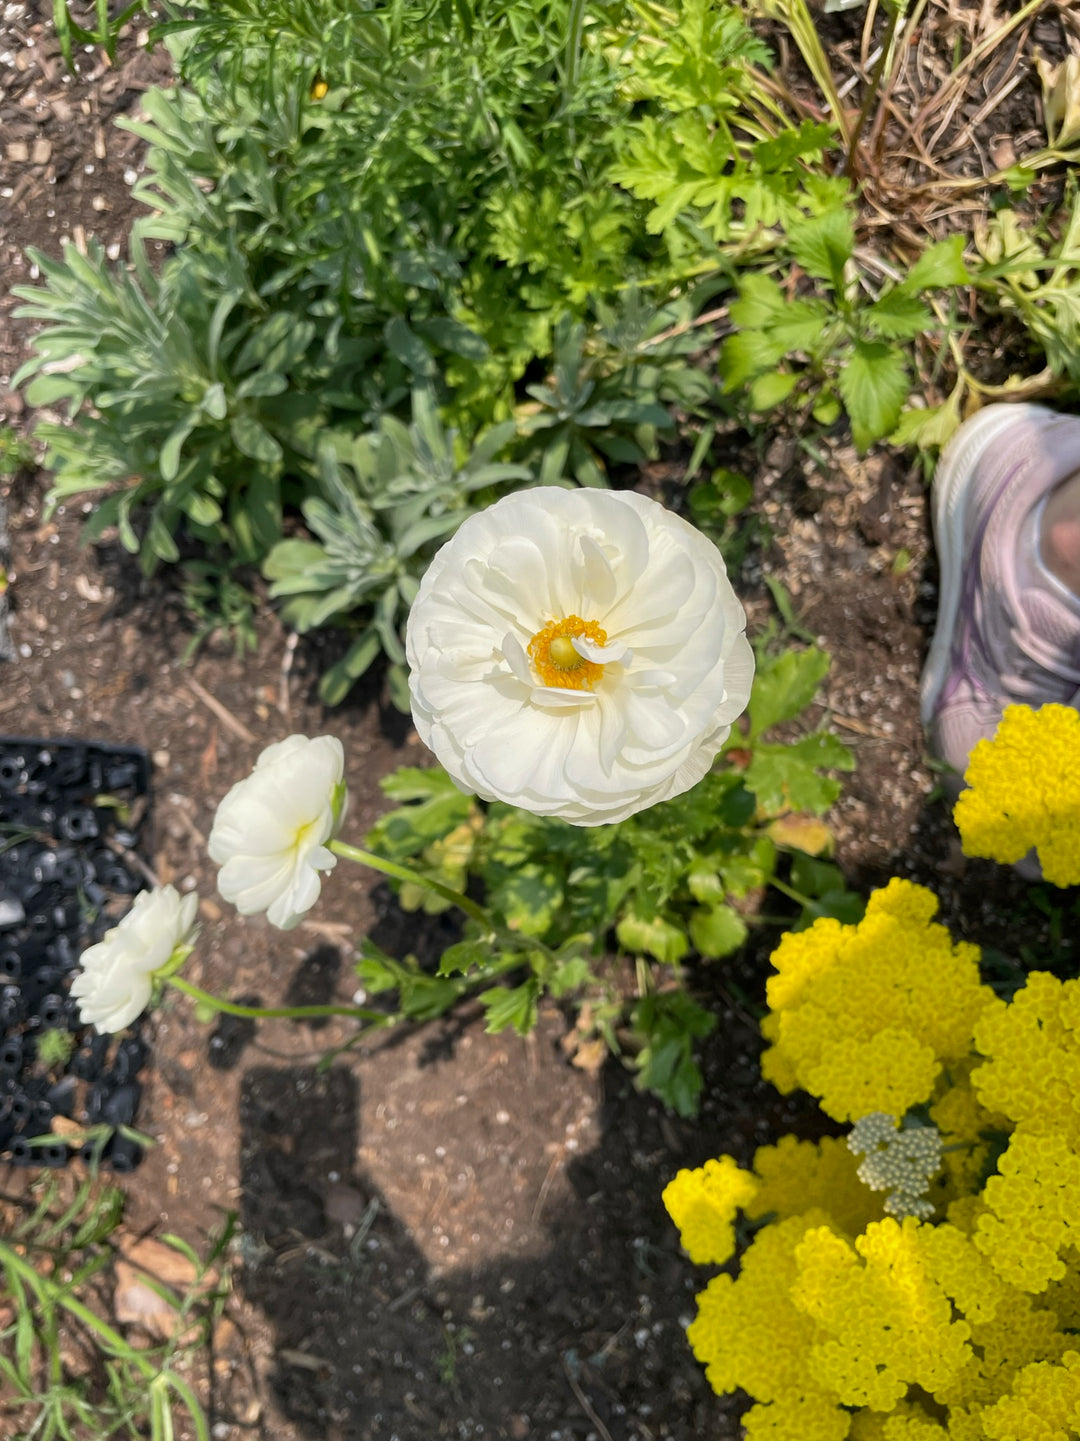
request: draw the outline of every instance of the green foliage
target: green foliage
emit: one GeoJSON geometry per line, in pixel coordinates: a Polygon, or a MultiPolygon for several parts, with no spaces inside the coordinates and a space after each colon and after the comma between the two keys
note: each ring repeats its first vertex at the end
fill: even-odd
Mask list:
{"type": "Polygon", "coordinates": [[[383,416],[376,431],[359,437],[333,431],[321,436],[317,450],[319,492],[300,503],[305,523],[316,540],[293,538],[280,541],[266,558],[263,569],[273,598],[287,598],[281,617],[302,634],[338,618],[357,629],[353,614],[360,606],[369,615],[344,657],[323,674],[319,693],[329,705],[339,702],[382,649],[391,661],[391,694],[407,712],[408,692],[401,628],[432,553],[472,510],[471,498],[491,498],[502,488],[533,479],[527,467],[494,461],[516,432],[512,421],[490,428],[463,460],[459,458],[456,434],[444,428],[429,389],[419,387],[412,392],[413,420],[409,427],[391,416],[383,416]]]}
{"type": "MultiPolygon", "coordinates": [[[[257,290],[301,311],[340,314],[343,335],[371,337],[374,363],[396,360],[410,379],[444,371],[450,387],[474,399],[486,416],[506,417],[514,399],[508,388],[532,358],[549,354],[551,327],[561,311],[583,316],[590,297],[611,296],[634,277],[662,285],[663,250],[644,236],[642,207],[609,183],[612,138],[630,107],[617,91],[624,66],[594,43],[598,22],[589,22],[571,77],[565,49],[570,6],[561,0],[539,13],[532,4],[401,5],[385,11],[349,12],[325,0],[255,14],[245,0],[200,6],[172,27],[181,76],[191,88],[175,98],[153,95],[154,125],[133,127],[156,147],[144,196],[164,210],[152,229],[209,257],[236,247],[252,259],[257,290]],[[196,184],[201,179],[215,186],[209,197],[196,184]]],[[[391,363],[381,392],[394,405],[391,363]]]]}
{"type": "Polygon", "coordinates": [[[255,596],[233,573],[227,562],[191,561],[184,564],[183,596],[194,632],[182,656],[183,663],[190,661],[207,638],[221,632],[232,637],[236,655],[239,659],[247,652],[255,653],[258,645],[254,616],[255,596]]]}
{"type": "MultiPolygon", "coordinates": [[[[758,924],[761,897],[771,884],[797,900],[804,922],[825,914],[850,914],[851,907],[837,868],[799,852],[799,841],[821,853],[831,840],[819,817],[836,798],[840,785],[822,769],[851,769],[851,753],[829,732],[815,732],[788,743],[761,736],[805,711],[828,667],[828,658],[813,647],[762,657],[751,703],[749,736],[733,736],[722,764],[689,792],[617,824],[586,829],[496,803],[483,807],[457,790],[441,770],[400,769],[382,783],[387,794],[401,804],[378,822],[365,841],[370,849],[459,890],[474,879],[483,889],[487,906],[521,944],[515,951],[491,948],[471,925],[463,942],[444,953],[437,978],[428,976],[414,963],[365,958],[359,973],[368,990],[397,990],[402,1013],[416,1018],[479,990],[490,1030],[530,1028],[541,994],[574,994],[604,1021],[598,1032],[618,1051],[617,1028],[626,1025],[639,1082],[684,1114],[693,1114],[699,1083],[693,1043],[710,1029],[708,1015],[686,994],[682,962],[694,954],[708,961],[733,954],[758,924]],[[637,957],[638,1000],[618,999],[609,955],[614,949],[637,957]],[[526,977],[510,989],[492,985],[499,975],[526,977]]],[[[445,904],[409,885],[399,895],[405,908],[445,909],[445,904]]]]}
{"type": "Polygon", "coordinates": [[[668,411],[657,401],[657,389],[662,373],[654,368],[652,375],[636,374],[629,364],[609,376],[594,377],[584,358],[585,327],[564,317],[557,324],[553,338],[554,360],[552,375],[545,384],[525,387],[533,403],[521,409],[524,433],[545,437],[539,479],[554,484],[567,472],[585,486],[605,484],[605,459],[624,464],[639,464],[653,448],[656,429],[671,430],[674,424],[668,411]],[[645,450],[637,438],[645,440],[645,450]]]}
{"type": "MultiPolygon", "coordinates": [[[[89,492],[100,498],[88,527],[91,539],[112,525],[149,574],[159,564],[193,557],[206,567],[188,593],[197,604],[195,644],[209,630],[247,612],[229,577],[235,564],[261,564],[285,538],[284,514],[304,504],[336,507],[321,452],[328,433],[347,463],[357,439],[377,434],[384,452],[409,425],[410,396],[429,393],[422,422],[415,415],[410,435],[439,425],[440,414],[461,439],[436,438],[436,451],[418,462],[431,471],[432,537],[442,519],[439,443],[462,452],[508,438],[526,367],[551,380],[534,386],[527,433],[510,459],[540,464],[545,481],[570,471],[595,481],[610,461],[632,464],[653,450],[656,428],[671,428],[658,388],[682,347],[650,345],[669,320],[665,310],[672,270],[666,247],[646,234],[645,207],[611,183],[614,138],[631,102],[620,93],[626,61],[600,44],[601,18],[586,20],[564,0],[539,13],[526,1],[345,11],[328,1],[202,3],[175,14],[157,33],[168,35],[182,83],[141,99],[142,116],[120,122],[148,144],[144,175],[134,189],[152,212],[135,223],[131,268],[108,265],[94,241],[59,262],[34,253],[43,284],[20,290],[21,315],[41,322],[35,354],[16,377],[34,406],[63,406],[79,426],[42,424],[55,479],[50,502],[89,492]],[[600,344],[586,347],[581,325],[599,316],[600,344]],[[158,269],[146,260],[151,241],[171,248],[158,269]],[[627,321],[648,350],[627,355],[627,321]]],[[[348,583],[325,579],[312,585],[307,606],[293,606],[303,625],[347,621],[348,591],[366,608],[387,591],[357,581],[370,559],[348,565],[348,583]]],[[[340,697],[380,644],[397,660],[396,604],[376,609],[374,628],[349,620],[358,644],[325,685],[340,697]]],[[[522,473],[488,471],[488,497],[522,473]]],[[[276,579],[300,594],[295,566],[276,579]]]]}
{"type": "Polygon", "coordinates": [[[32,251],[45,282],[42,288],[17,287],[15,293],[28,302],[17,313],[45,324],[34,340],[36,353],[16,374],[13,384],[29,383],[26,397],[35,406],[65,406],[71,419],[91,400],[94,412],[82,414],[78,427],[44,422],[36,433],[48,446],[44,465],[55,473],[50,504],[90,491],[105,491],[86,530],[92,538],[114,524],[126,549],[139,554],[144,571],[181,557],[175,538],[182,528],[205,544],[225,548],[242,561],[256,561],[280,534],[285,444],[296,409],[283,403],[284,371],[299,364],[314,331],[279,313],[248,334],[228,323],[245,280],[238,266],[218,279],[226,292],[215,299],[185,252],[174,257],[155,275],[140,245],[134,244],[135,273],[107,263],[100,245],[91,241],[86,257],[69,244],[62,263],[32,251]],[[135,516],[143,523],[143,535],[136,534],[135,516]]]}
{"type": "Polygon", "coordinates": [[[848,193],[847,183],[824,176],[818,164],[835,133],[829,124],[787,121],[762,83],[761,66],[769,65],[769,52],[736,7],[709,0],[679,0],[670,8],[640,2],[632,6],[633,26],[619,27],[618,36],[630,47],[631,71],[624,88],[637,102],[648,102],[623,130],[614,178],[636,195],[655,203],[648,217],[648,228],[675,243],[698,230],[713,243],[763,247],[775,240],[777,231],[824,207],[842,204],[848,193]]]}
{"type": "Polygon", "coordinates": [[[63,57],[70,72],[75,70],[74,46],[88,44],[101,46],[110,61],[115,59],[117,41],[123,27],[137,14],[148,8],[146,0],[134,0],[113,17],[109,13],[109,0],[93,0],[95,28],[91,29],[79,24],[72,13],[71,0],[52,0],[52,19],[63,57]]]}
{"type": "Polygon", "coordinates": [[[1003,311],[1019,316],[1033,344],[1043,351],[1046,364],[1055,376],[1066,376],[1075,384],[1080,382],[1080,188],[1072,181],[1066,198],[1067,214],[1063,232],[1058,240],[1024,228],[1017,213],[1009,209],[1002,210],[976,231],[976,243],[985,264],[974,275],[975,282],[1003,311]]]}
{"type": "Polygon", "coordinates": [[[37,1046],[37,1062],[47,1070],[65,1064],[75,1048],[76,1043],[74,1035],[69,1031],[57,1029],[47,1029],[40,1033],[37,1046]]]}
{"type": "Polygon", "coordinates": [[[12,1441],[30,1441],[34,1437],[79,1441],[117,1436],[147,1436],[152,1441],[171,1441],[183,1416],[197,1441],[210,1441],[206,1416],[187,1377],[193,1359],[208,1347],[212,1328],[224,1305],[228,1285],[213,1274],[229,1244],[234,1226],[231,1217],[201,1257],[178,1236],[161,1237],[190,1264],[190,1281],[177,1289],[146,1279],[176,1318],[169,1340],[146,1347],[136,1346],[109,1320],[107,1279],[119,1251],[117,1231],[123,1213],[123,1194],[118,1188],[87,1180],[63,1198],[60,1184],[50,1177],[10,1207],[23,1213],[6,1216],[0,1247],[0,1375],[3,1381],[3,1408],[13,1424],[12,1441]],[[97,1364],[73,1373],[68,1357],[90,1348],[97,1364]]]}
{"type": "Polygon", "coordinates": [[[32,445],[11,426],[4,425],[0,427],[0,477],[9,477],[32,468],[35,463],[35,455],[32,445]]]}
{"type": "Polygon", "coordinates": [[[859,276],[853,272],[855,241],[852,217],[840,208],[789,225],[786,244],[793,262],[818,285],[804,294],[793,271],[786,289],[764,272],[747,272],[738,278],[739,297],[729,310],[737,331],[723,343],[719,365],[725,390],[747,389],[750,409],[767,412],[782,402],[809,410],[824,425],[837,418],[841,403],[849,416],[856,445],[862,450],[895,430],[912,384],[904,343],[933,328],[935,318],[923,299],[927,291],[965,283],[969,277],[962,258],[963,240],[959,235],[929,247],[902,280],[883,287],[875,297],[865,297],[859,276]]]}

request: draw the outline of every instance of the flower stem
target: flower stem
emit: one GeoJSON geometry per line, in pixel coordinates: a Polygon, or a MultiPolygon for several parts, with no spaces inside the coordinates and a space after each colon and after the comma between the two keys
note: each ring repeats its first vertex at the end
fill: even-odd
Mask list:
{"type": "Polygon", "coordinates": [[[465,895],[430,877],[424,875],[408,866],[383,858],[373,853],[337,840],[331,840],[327,848],[341,857],[369,867],[398,880],[413,884],[431,891],[456,906],[490,933],[497,929],[484,909],[465,895]]]}
{"type": "Polygon", "coordinates": [[[341,1015],[383,1023],[386,1019],[385,1013],[354,1005],[323,1005],[269,1008],[232,1003],[210,993],[177,976],[168,976],[165,982],[195,1000],[225,1014],[253,1018],[277,1018],[310,1019],[341,1015]]]}
{"type": "Polygon", "coordinates": [[[814,900],[773,876],[769,882],[771,886],[799,904],[812,914],[814,914],[814,900]]]}

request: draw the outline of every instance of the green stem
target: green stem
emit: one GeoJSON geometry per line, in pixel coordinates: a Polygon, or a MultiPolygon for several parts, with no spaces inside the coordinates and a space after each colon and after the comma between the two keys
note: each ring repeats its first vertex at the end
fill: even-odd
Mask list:
{"type": "Polygon", "coordinates": [[[309,1019],[340,1015],[381,1022],[385,1020],[384,1013],[353,1005],[324,1005],[270,1008],[232,1003],[210,993],[177,976],[167,977],[166,983],[184,993],[197,1002],[206,1004],[225,1014],[251,1018],[278,1018],[309,1019]]]}
{"type": "Polygon", "coordinates": [[[771,886],[813,913],[815,904],[813,900],[774,876],[768,881],[771,886]]]}
{"type": "Polygon", "coordinates": [[[433,892],[457,907],[491,934],[497,929],[484,909],[465,895],[405,865],[385,859],[373,853],[334,839],[327,847],[338,856],[369,867],[400,881],[413,884],[433,892]]]}
{"type": "Polygon", "coordinates": [[[563,98],[564,105],[568,104],[577,86],[580,73],[581,47],[586,10],[586,0],[571,0],[568,18],[565,56],[563,98]]]}
{"type": "Polygon", "coordinates": [[[134,1365],[147,1380],[153,1380],[157,1373],[156,1368],[126,1341],[124,1337],[97,1316],[80,1301],[48,1278],[41,1276],[1,1240],[0,1249],[4,1267],[18,1275],[30,1289],[40,1297],[44,1294],[49,1304],[62,1306],[97,1335],[110,1352],[134,1365]]]}

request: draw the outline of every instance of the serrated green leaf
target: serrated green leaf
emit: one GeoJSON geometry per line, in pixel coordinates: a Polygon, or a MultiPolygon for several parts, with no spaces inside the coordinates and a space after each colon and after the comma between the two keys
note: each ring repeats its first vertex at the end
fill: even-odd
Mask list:
{"type": "Polygon", "coordinates": [[[489,941],[467,940],[452,945],[444,951],[439,961],[438,972],[440,976],[447,976],[459,973],[466,973],[486,963],[491,959],[492,949],[489,941]]]}
{"type": "Polygon", "coordinates": [[[537,1016],[537,1002],[539,994],[539,983],[535,978],[531,978],[515,988],[499,987],[482,994],[478,998],[485,1012],[487,1034],[498,1033],[510,1027],[524,1037],[535,1027],[537,1016]]]}
{"type": "Polygon", "coordinates": [[[631,1017],[631,1026],[646,1042],[637,1059],[638,1075],[636,1083],[640,1089],[652,1091],[680,1114],[689,1117],[695,1115],[702,1084],[701,1074],[693,1053],[693,1042],[709,1034],[715,1026],[717,1019],[684,993],[670,992],[643,998],[635,1007],[631,1017]]]}
{"type": "Polygon", "coordinates": [[[615,930],[619,945],[632,954],[648,954],[667,964],[676,964],[689,952],[690,946],[685,932],[658,915],[646,919],[632,912],[619,920],[615,930]]]}
{"type": "Polygon", "coordinates": [[[902,446],[914,443],[922,449],[945,446],[962,424],[960,387],[957,387],[942,405],[928,409],[911,409],[902,414],[895,430],[889,438],[891,444],[902,446]]]}
{"type": "Polygon", "coordinates": [[[897,287],[884,294],[874,303],[861,312],[860,320],[870,333],[885,339],[911,339],[933,326],[934,320],[931,312],[922,302],[897,287]]]}
{"type": "Polygon", "coordinates": [[[799,380],[796,375],[780,371],[772,371],[758,377],[750,386],[750,403],[753,410],[761,412],[767,411],[782,403],[791,394],[799,380]]]}
{"type": "Polygon", "coordinates": [[[758,743],[745,774],[745,783],[756,796],[760,810],[769,817],[791,810],[822,814],[837,799],[841,788],[839,782],[819,773],[824,769],[852,770],[854,763],[853,754],[829,733],[819,733],[788,744],[758,743]]]}
{"type": "Polygon", "coordinates": [[[690,939],[701,956],[712,959],[718,959],[733,953],[744,943],[748,933],[746,922],[732,907],[724,905],[697,908],[691,912],[689,920],[690,939]]]}
{"type": "Polygon", "coordinates": [[[840,292],[844,287],[843,273],[847,262],[853,255],[855,242],[853,221],[850,212],[843,208],[833,208],[822,214],[791,225],[788,230],[788,244],[795,259],[809,275],[829,282],[835,291],[840,292]]]}
{"type": "Polygon", "coordinates": [[[910,377],[905,357],[899,349],[882,341],[860,340],[855,342],[850,356],[841,368],[837,382],[851,422],[853,438],[858,449],[862,451],[895,429],[910,388],[910,377]]]}
{"type": "Polygon", "coordinates": [[[750,722],[750,740],[754,740],[772,727],[799,715],[813,699],[830,666],[830,656],[814,645],[802,650],[789,649],[777,656],[759,660],[752,687],[748,711],[750,722]]]}
{"type": "Polygon", "coordinates": [[[813,300],[793,300],[786,306],[784,311],[771,322],[767,329],[768,337],[788,351],[807,351],[813,354],[825,347],[831,313],[829,307],[822,302],[813,300]]]}
{"type": "Polygon", "coordinates": [[[955,234],[928,247],[914,264],[902,282],[902,288],[911,295],[924,290],[966,284],[971,278],[963,258],[965,238],[962,234],[955,234]]]}
{"type": "Polygon", "coordinates": [[[734,333],[723,341],[720,352],[718,369],[723,391],[730,392],[746,385],[764,372],[772,370],[785,355],[787,347],[764,331],[748,329],[734,333]]]}
{"type": "Polygon", "coordinates": [[[777,282],[767,275],[752,272],[740,277],[738,298],[729,305],[729,315],[732,323],[741,329],[765,329],[783,312],[787,299],[777,282]]]}

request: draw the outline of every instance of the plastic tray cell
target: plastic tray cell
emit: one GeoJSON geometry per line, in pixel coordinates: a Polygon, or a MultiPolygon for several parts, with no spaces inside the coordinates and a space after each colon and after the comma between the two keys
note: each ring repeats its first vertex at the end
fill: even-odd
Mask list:
{"type": "Polygon", "coordinates": [[[105,1037],[82,1025],[68,991],[82,951],[117,923],[145,883],[143,866],[150,847],[150,760],[143,749],[84,741],[56,741],[24,737],[0,737],[0,1160],[28,1167],[61,1167],[75,1154],[74,1128],[102,1124],[114,1130],[103,1150],[93,1144],[81,1148],[116,1170],[131,1171],[140,1158],[140,1147],[116,1128],[133,1125],[142,1088],[137,1078],[149,1055],[138,1024],[120,1037],[105,1037]]]}

